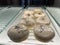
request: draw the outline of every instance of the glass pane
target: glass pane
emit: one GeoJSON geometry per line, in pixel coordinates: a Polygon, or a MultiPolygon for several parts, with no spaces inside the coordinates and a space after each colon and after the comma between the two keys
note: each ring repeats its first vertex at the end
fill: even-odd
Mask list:
{"type": "Polygon", "coordinates": [[[59,26],[60,26],[60,8],[51,8],[47,7],[47,8],[52,15],[52,16],[59,26]]]}
{"type": "Polygon", "coordinates": [[[0,17],[0,31],[1,31],[12,21],[15,17],[16,16],[17,16],[20,11],[21,8],[15,8],[11,7],[11,8],[4,9],[4,11],[1,10],[0,17]]]}

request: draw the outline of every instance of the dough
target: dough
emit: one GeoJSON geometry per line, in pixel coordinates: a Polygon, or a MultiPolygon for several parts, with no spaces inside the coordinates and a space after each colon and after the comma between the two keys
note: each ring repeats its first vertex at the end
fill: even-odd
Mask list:
{"type": "Polygon", "coordinates": [[[16,42],[20,42],[26,39],[27,39],[28,35],[29,35],[29,31],[27,29],[24,25],[19,25],[19,24],[15,26],[14,26],[9,29],[7,33],[9,38],[13,41],[16,42]]]}
{"type": "Polygon", "coordinates": [[[53,40],[53,38],[55,35],[55,33],[52,28],[48,25],[40,25],[36,26],[35,30],[33,30],[36,38],[37,39],[41,41],[46,42],[50,41],[52,38],[53,40]]]}
{"type": "Polygon", "coordinates": [[[37,24],[50,24],[50,21],[48,17],[46,15],[45,17],[41,17],[36,19],[37,24]]]}

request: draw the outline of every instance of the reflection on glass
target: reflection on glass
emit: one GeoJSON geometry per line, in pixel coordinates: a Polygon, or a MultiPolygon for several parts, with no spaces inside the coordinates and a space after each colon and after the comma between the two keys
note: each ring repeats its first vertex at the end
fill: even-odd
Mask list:
{"type": "Polygon", "coordinates": [[[1,13],[0,14],[0,32],[13,20],[14,19],[17,14],[18,16],[18,14],[20,10],[20,8],[12,8],[14,7],[7,9],[4,11],[0,10],[3,12],[1,13]]]}
{"type": "Polygon", "coordinates": [[[52,16],[59,26],[60,26],[60,8],[48,8],[50,7],[47,8],[52,15],[52,16]]]}

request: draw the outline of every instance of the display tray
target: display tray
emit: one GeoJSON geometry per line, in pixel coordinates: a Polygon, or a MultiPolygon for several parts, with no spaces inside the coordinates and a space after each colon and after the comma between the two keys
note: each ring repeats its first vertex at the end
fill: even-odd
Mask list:
{"type": "Polygon", "coordinates": [[[16,17],[22,8],[14,7],[16,8],[12,7],[11,8],[5,7],[4,9],[0,10],[0,34],[5,28],[6,27],[7,27],[10,22],[16,17]]]}
{"type": "MultiPolygon", "coordinates": [[[[19,13],[20,16],[17,18],[16,19],[13,23],[8,26],[0,35],[0,44],[11,45],[56,45],[60,43],[60,38],[56,31],[56,29],[53,25],[53,24],[52,20],[50,25],[53,29],[55,33],[55,36],[51,41],[47,42],[43,42],[36,40],[35,36],[34,35],[32,30],[28,31],[31,33],[29,33],[29,37],[24,41],[17,43],[14,42],[10,40],[8,36],[7,37],[7,32],[9,29],[10,28],[14,25],[18,24],[20,21],[22,14],[23,16],[24,11],[23,9],[23,12],[19,13]]],[[[39,8],[42,9],[47,15],[48,16],[49,15],[48,12],[46,13],[45,10],[39,7],[30,7],[26,10],[31,10],[39,8]]],[[[50,18],[49,17],[49,19],[50,19],[50,18]]]]}

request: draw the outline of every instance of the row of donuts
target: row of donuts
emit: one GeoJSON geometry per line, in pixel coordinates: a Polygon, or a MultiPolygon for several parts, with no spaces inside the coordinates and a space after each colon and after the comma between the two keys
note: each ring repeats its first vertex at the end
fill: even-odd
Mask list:
{"type": "Polygon", "coordinates": [[[40,9],[35,9],[33,10],[25,10],[23,15],[22,16],[21,20],[20,20],[19,24],[16,25],[11,27],[8,31],[7,33],[10,39],[15,42],[19,42],[24,40],[28,38],[29,34],[29,30],[33,30],[33,32],[37,40],[45,42],[51,41],[49,40],[53,39],[54,35],[55,37],[55,32],[54,31],[51,27],[50,24],[50,20],[49,19],[44,12],[40,9]]]}
{"type": "MultiPolygon", "coordinates": [[[[25,11],[24,15],[23,16],[24,19],[27,19],[28,23],[27,22],[28,26],[26,27],[30,26],[32,27],[33,24],[33,28],[34,30],[33,31],[35,35],[36,38],[37,36],[36,40],[37,39],[41,41],[45,41],[44,42],[51,40],[55,35],[55,32],[54,31],[50,25],[51,22],[50,21],[46,14],[40,9],[36,9],[32,11],[25,11]],[[30,24],[30,25],[29,26],[29,24],[30,24]]],[[[32,29],[30,27],[28,28],[32,29]]]]}

